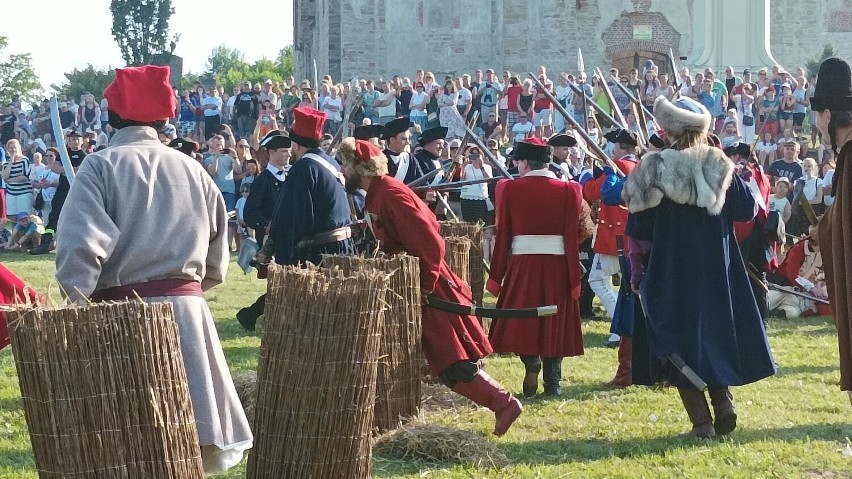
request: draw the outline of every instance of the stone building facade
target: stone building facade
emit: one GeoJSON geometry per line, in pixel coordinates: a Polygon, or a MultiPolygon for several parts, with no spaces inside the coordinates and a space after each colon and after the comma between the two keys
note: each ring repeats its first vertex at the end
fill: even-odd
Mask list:
{"type": "Polygon", "coordinates": [[[553,71],[577,71],[577,49],[582,48],[587,73],[596,66],[605,69],[614,64],[622,70],[640,66],[649,58],[664,68],[669,47],[676,57],[686,56],[683,66],[723,68],[729,64],[740,70],[778,63],[791,70],[821,53],[825,43],[832,43],[841,56],[852,59],[852,0],[466,0],[460,3],[423,0],[294,0],[294,34],[297,76],[312,79],[315,60],[319,77],[329,73],[335,80],[413,75],[418,68],[433,71],[438,78],[472,72],[475,68],[528,72],[543,64],[553,71]]]}

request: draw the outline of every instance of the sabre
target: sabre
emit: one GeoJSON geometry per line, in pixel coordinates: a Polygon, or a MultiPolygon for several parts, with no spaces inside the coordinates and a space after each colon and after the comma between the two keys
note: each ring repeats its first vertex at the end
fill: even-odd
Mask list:
{"type": "Polygon", "coordinates": [[[774,290],[785,293],[811,300],[815,302],[830,305],[829,301],[825,299],[799,291],[793,288],[783,286],[768,282],[767,285],[770,290],[774,290]]]}
{"type": "Polygon", "coordinates": [[[428,190],[439,191],[457,189],[466,186],[496,181],[506,179],[501,176],[495,176],[497,177],[479,178],[478,179],[443,183],[436,185],[422,185],[411,188],[416,191],[423,191],[428,190]]]}
{"type": "MultiPolygon", "coordinates": [[[[707,385],[705,381],[701,379],[695,371],[683,361],[682,357],[677,353],[671,353],[666,357],[678,371],[695,387],[699,390],[703,391],[707,389],[707,385]]],[[[640,292],[636,292],[637,296],[639,299],[643,314],[646,318],[650,317],[646,308],[646,304],[642,295],[640,292]]]]}
{"type": "Polygon", "coordinates": [[[675,86],[674,91],[672,96],[672,100],[675,100],[680,97],[681,83],[676,80],[679,78],[679,71],[671,48],[669,48],[668,54],[667,58],[671,68],[672,72],[672,76],[675,80],[675,86]]]}
{"type": "MultiPolygon", "coordinates": [[[[583,84],[582,92],[583,118],[583,130],[587,131],[588,118],[587,120],[588,110],[587,99],[588,97],[585,93],[585,81],[584,79],[583,84]]],[[[581,75],[581,76],[585,77],[585,67],[581,49],[582,48],[578,47],[578,69],[581,75]]]]}
{"type": "Polygon", "coordinates": [[[69,185],[73,184],[76,175],[70,160],[64,138],[59,117],[58,101],[55,94],[50,101],[50,115],[53,133],[63,168],[69,185]]]}
{"type": "Polygon", "coordinates": [[[468,305],[445,300],[431,294],[426,296],[426,305],[438,310],[457,314],[491,318],[516,318],[520,319],[535,318],[542,318],[556,315],[558,311],[557,305],[550,305],[537,307],[512,309],[502,308],[480,307],[473,304],[468,305]]]}

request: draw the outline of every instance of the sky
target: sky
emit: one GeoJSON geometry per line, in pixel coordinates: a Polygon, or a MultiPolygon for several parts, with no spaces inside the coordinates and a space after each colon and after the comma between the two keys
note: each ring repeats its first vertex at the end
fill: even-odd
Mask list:
{"type": "MultiPolygon", "coordinates": [[[[8,37],[9,45],[2,53],[4,60],[11,53],[31,53],[33,65],[44,89],[49,92],[49,85],[64,82],[64,72],[85,68],[90,62],[95,68],[106,69],[124,66],[124,61],[111,33],[112,17],[109,8],[110,0],[32,0],[24,1],[2,0],[4,20],[0,35],[8,37]]],[[[274,59],[280,49],[293,43],[293,11],[292,0],[274,2],[257,0],[171,0],[175,11],[170,20],[170,33],[181,33],[175,53],[183,58],[184,72],[202,73],[210,51],[220,44],[240,50],[249,63],[264,57],[274,59]],[[238,20],[244,15],[251,21],[242,26],[238,20]]]]}

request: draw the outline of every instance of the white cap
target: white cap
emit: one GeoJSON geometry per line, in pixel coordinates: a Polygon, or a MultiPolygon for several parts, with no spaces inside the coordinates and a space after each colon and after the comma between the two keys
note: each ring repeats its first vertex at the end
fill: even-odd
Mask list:
{"type": "Polygon", "coordinates": [[[454,139],[449,142],[449,148],[459,148],[461,145],[461,140],[457,139],[454,139]]]}

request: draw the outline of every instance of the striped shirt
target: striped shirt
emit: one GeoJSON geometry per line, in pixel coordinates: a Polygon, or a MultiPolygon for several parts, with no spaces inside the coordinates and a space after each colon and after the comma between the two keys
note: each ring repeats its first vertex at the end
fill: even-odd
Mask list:
{"type": "Polygon", "coordinates": [[[27,179],[27,181],[19,183],[6,181],[5,184],[6,190],[6,194],[16,196],[32,193],[32,185],[29,179],[31,171],[31,164],[29,159],[25,157],[20,160],[21,161],[11,163],[9,179],[23,177],[27,179]]]}

